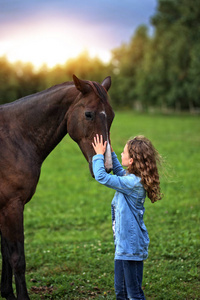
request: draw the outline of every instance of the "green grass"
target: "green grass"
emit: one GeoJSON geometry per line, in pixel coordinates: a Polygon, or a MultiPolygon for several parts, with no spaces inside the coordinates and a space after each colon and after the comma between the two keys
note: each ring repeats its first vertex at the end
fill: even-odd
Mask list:
{"type": "MultiPolygon", "coordinates": [[[[67,136],[50,155],[43,165],[41,177],[34,198],[25,207],[25,244],[27,268],[26,276],[28,288],[31,299],[115,299],[113,283],[114,271],[113,267],[114,251],[111,226],[110,205],[114,192],[97,183],[90,175],[87,163],[76,144],[67,136]]],[[[161,173],[162,190],[165,198],[155,204],[151,204],[150,199],[146,200],[145,222],[150,236],[149,258],[145,261],[143,287],[147,299],[178,300],[200,299],[199,278],[199,271],[200,243],[199,236],[200,222],[199,205],[200,193],[200,121],[198,117],[187,116],[140,115],[129,112],[116,113],[111,132],[112,144],[119,157],[127,139],[140,133],[151,139],[153,143],[165,160],[161,173]]]]}

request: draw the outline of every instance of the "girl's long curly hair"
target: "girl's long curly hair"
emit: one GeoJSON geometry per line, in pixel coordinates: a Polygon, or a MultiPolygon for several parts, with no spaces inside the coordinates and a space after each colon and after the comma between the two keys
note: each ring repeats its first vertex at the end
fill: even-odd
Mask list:
{"type": "Polygon", "coordinates": [[[141,178],[141,182],[147,192],[148,197],[152,203],[156,202],[157,200],[161,200],[162,196],[160,189],[160,183],[158,169],[156,165],[161,163],[161,158],[158,152],[154,147],[150,141],[145,137],[140,135],[135,137],[127,142],[128,150],[130,157],[133,158],[133,162],[131,166],[128,167],[127,172],[132,173],[141,178]]]}

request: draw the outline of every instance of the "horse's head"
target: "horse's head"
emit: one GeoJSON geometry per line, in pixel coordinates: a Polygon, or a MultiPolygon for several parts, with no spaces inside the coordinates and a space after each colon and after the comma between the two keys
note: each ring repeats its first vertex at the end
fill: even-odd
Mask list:
{"type": "Polygon", "coordinates": [[[71,106],[68,113],[67,124],[67,130],[70,136],[79,146],[85,157],[89,163],[90,172],[93,176],[92,165],[92,158],[95,154],[92,144],[95,135],[98,134],[103,136],[104,141],[108,141],[105,156],[105,167],[107,172],[110,172],[112,169],[112,165],[111,150],[109,140],[109,133],[112,121],[114,117],[114,113],[108,101],[108,97],[107,92],[111,85],[111,78],[107,76],[104,80],[101,85],[95,82],[88,81],[84,81],[79,79],[75,76],[73,76],[74,83],[76,88],[80,92],[74,102],[71,106]]]}

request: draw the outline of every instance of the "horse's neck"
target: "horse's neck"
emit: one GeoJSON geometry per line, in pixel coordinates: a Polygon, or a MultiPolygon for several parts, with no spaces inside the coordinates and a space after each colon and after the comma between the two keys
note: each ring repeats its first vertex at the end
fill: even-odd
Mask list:
{"type": "Polygon", "coordinates": [[[71,105],[74,101],[78,93],[72,84],[65,87],[57,88],[48,90],[25,98],[20,100],[16,103],[15,114],[15,120],[18,127],[15,128],[25,140],[32,144],[35,152],[37,152],[37,156],[43,161],[48,155],[62,139],[67,133],[66,116],[68,110],[71,105]]]}

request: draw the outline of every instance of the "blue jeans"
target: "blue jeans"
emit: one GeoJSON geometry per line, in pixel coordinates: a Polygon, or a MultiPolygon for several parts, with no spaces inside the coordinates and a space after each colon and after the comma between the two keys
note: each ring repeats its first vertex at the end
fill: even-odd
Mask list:
{"type": "Polygon", "coordinates": [[[134,300],[136,299],[145,300],[145,297],[142,289],[143,267],[143,261],[137,261],[119,260],[115,260],[115,287],[116,299],[119,300],[125,300],[129,299],[134,300]]]}

